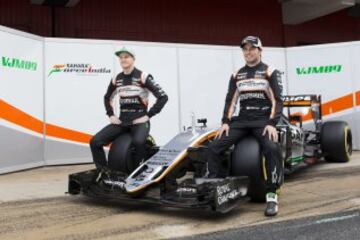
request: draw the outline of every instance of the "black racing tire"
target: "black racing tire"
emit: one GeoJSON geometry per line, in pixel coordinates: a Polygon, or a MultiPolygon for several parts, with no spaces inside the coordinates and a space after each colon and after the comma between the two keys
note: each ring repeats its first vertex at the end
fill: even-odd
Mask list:
{"type": "Polygon", "coordinates": [[[247,136],[238,143],[234,148],[231,163],[231,176],[248,176],[250,180],[248,191],[248,195],[253,202],[265,202],[266,195],[264,173],[263,164],[264,164],[263,160],[264,158],[261,152],[259,144],[255,137],[251,136],[247,136]]]}
{"type": "Polygon", "coordinates": [[[342,163],[350,161],[351,156],[352,152],[352,135],[351,130],[347,123],[343,121],[330,121],[328,122],[324,122],[321,128],[320,139],[320,143],[322,152],[326,161],[331,162],[335,162],[342,163]]]}
{"type": "Polygon", "coordinates": [[[120,136],[112,142],[109,152],[108,157],[108,167],[113,170],[120,171],[124,173],[130,174],[132,169],[132,147],[131,149],[132,138],[130,134],[123,134],[120,136]]]}
{"type": "MultiPolygon", "coordinates": [[[[123,172],[129,174],[133,171],[138,167],[133,161],[133,157],[135,149],[132,144],[132,138],[129,132],[128,134],[123,134],[117,138],[112,142],[108,156],[108,167],[111,169],[123,172]]],[[[160,149],[156,145],[154,138],[150,135],[146,138],[145,146],[146,150],[146,154],[145,158],[146,160],[156,153],[160,149]]]]}

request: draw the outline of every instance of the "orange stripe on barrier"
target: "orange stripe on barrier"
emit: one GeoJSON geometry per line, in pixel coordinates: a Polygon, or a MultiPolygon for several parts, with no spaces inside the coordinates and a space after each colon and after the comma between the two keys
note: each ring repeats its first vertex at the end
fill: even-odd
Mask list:
{"type": "Polygon", "coordinates": [[[42,134],[43,132],[43,121],[40,120],[35,118],[28,114],[12,106],[4,101],[0,99],[0,117],[7,121],[23,127],[29,130],[42,134]]]}
{"type": "MultiPolygon", "coordinates": [[[[17,108],[12,106],[4,101],[0,99],[0,117],[7,121],[15,124],[32,131],[42,134],[44,127],[42,121],[24,112],[17,108]]],[[[49,136],[58,138],[88,144],[92,136],[93,135],[61,127],[51,124],[45,124],[46,130],[46,136],[49,136]]],[[[322,104],[322,110],[323,116],[327,115],[348,109],[352,108],[354,106],[360,106],[360,90],[354,94],[356,94],[356,101],[354,104],[353,98],[353,94],[349,94],[322,104]]],[[[308,114],[302,116],[303,121],[311,120],[312,118],[310,111],[308,114]]],[[[298,112],[293,114],[299,114],[298,112]]]]}
{"type": "Polygon", "coordinates": [[[91,138],[92,138],[92,135],[85,133],[80,132],[65,128],[57,126],[50,124],[46,124],[46,136],[49,136],[63,139],[77,142],[84,143],[88,144],[89,143],[91,138]]]}
{"type": "MultiPolygon", "coordinates": [[[[333,100],[332,100],[322,104],[321,106],[322,110],[322,115],[325,116],[334,113],[352,108],[354,106],[353,95],[354,94],[349,94],[333,100]]],[[[302,120],[304,121],[311,120],[312,118],[311,112],[309,111],[310,112],[305,115],[302,115],[302,120]]],[[[301,113],[297,112],[292,115],[301,115],[301,113]]]]}
{"type": "Polygon", "coordinates": [[[354,105],[353,98],[353,94],[349,94],[344,96],[328,102],[322,104],[322,114],[324,115],[328,115],[337,112],[345,110],[353,107],[354,105]]]}
{"type": "Polygon", "coordinates": [[[356,94],[356,106],[360,106],[360,91],[358,91],[354,94],[356,94]]]}
{"type": "MultiPolygon", "coordinates": [[[[43,134],[44,125],[43,121],[40,120],[30,115],[11,105],[0,99],[0,117],[7,121],[27,129],[38,133],[43,134]]],[[[46,130],[46,136],[49,136],[72,141],[83,143],[89,143],[90,139],[91,139],[92,135],[72,130],[54,125],[50,124],[45,124],[46,130]]]]}

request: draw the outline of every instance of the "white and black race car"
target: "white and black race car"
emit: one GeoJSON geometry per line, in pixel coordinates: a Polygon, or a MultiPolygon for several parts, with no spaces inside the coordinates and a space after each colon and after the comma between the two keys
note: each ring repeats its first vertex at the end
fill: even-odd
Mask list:
{"type": "MultiPolygon", "coordinates": [[[[124,134],[112,143],[109,153],[108,160],[109,172],[103,172],[103,177],[96,169],[69,175],[68,194],[82,194],[92,197],[118,199],[143,202],[157,203],[168,206],[190,208],[209,208],[219,212],[227,212],[233,208],[241,201],[249,199],[256,201],[265,201],[263,158],[259,145],[255,138],[251,136],[246,137],[223,154],[223,164],[228,168],[228,177],[221,179],[207,179],[202,177],[206,172],[207,161],[205,152],[209,143],[214,140],[216,129],[212,129],[206,126],[206,119],[200,119],[197,127],[195,124],[177,135],[162,147],[157,147],[150,135],[147,141],[147,160],[130,173],[134,148],[131,143],[131,136],[124,134]]],[[[309,159],[313,161],[324,159],[330,162],[349,162],[352,151],[352,138],[351,131],[347,123],[342,121],[322,121],[321,106],[321,97],[316,95],[298,95],[296,96],[284,96],[284,106],[288,109],[287,113],[283,114],[277,126],[285,170],[283,174],[292,173],[296,167],[305,163],[309,159]],[[297,107],[305,107],[310,109],[308,115],[314,122],[305,129],[301,115],[295,114],[289,110],[297,107]]]]}

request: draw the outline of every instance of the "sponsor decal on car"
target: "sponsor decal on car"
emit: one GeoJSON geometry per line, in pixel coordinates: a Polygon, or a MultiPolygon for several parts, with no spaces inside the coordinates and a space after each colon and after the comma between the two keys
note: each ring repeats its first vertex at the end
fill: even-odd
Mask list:
{"type": "Polygon", "coordinates": [[[305,101],[309,101],[313,100],[310,98],[313,96],[309,95],[285,95],[287,96],[283,96],[282,99],[285,102],[290,102],[305,101]]]}
{"type": "Polygon", "coordinates": [[[118,188],[124,189],[125,183],[126,182],[120,181],[115,181],[104,179],[103,182],[108,185],[113,186],[120,187],[118,188]]]}
{"type": "Polygon", "coordinates": [[[241,192],[238,188],[234,188],[230,182],[227,183],[216,187],[216,197],[217,205],[219,206],[221,205],[237,198],[240,196],[241,192]]]}
{"type": "Polygon", "coordinates": [[[186,187],[183,187],[179,188],[175,191],[178,193],[190,193],[194,194],[197,193],[197,189],[196,188],[186,187]]]}

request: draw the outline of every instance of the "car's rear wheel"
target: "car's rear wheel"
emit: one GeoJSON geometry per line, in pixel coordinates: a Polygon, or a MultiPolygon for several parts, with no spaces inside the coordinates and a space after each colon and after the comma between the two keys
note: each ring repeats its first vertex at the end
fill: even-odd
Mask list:
{"type": "Polygon", "coordinates": [[[331,121],[323,123],[321,130],[320,139],[321,149],[323,154],[326,161],[331,162],[346,162],[350,161],[350,159],[352,152],[352,135],[351,130],[346,122],[340,121],[331,121]]]}
{"type": "Polygon", "coordinates": [[[240,141],[235,147],[233,153],[231,164],[231,175],[236,176],[247,176],[250,178],[250,182],[248,190],[248,195],[252,201],[257,202],[265,202],[265,198],[266,192],[265,187],[264,170],[263,163],[264,165],[263,157],[261,153],[259,144],[256,139],[252,136],[248,136],[240,141]]]}

